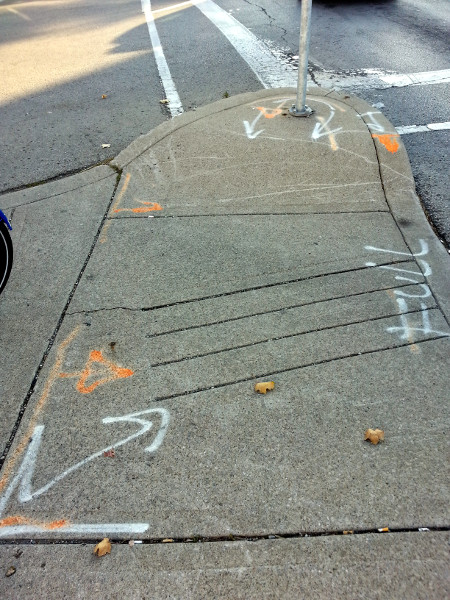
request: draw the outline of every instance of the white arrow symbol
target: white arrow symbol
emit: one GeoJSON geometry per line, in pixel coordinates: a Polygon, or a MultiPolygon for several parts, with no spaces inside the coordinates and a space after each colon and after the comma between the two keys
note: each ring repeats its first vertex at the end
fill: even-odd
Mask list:
{"type": "Polygon", "coordinates": [[[259,112],[258,116],[253,120],[251,124],[247,121],[243,121],[243,122],[248,139],[254,139],[260,134],[264,131],[264,129],[256,132],[254,130],[257,123],[261,117],[263,112],[259,112]]]}
{"type": "Polygon", "coordinates": [[[316,123],[315,127],[312,134],[312,139],[315,140],[319,139],[321,137],[330,135],[338,132],[342,130],[342,127],[332,130],[328,128],[329,123],[331,122],[335,114],[335,110],[332,106],[326,103],[330,110],[330,115],[325,123],[316,123]]]}
{"type": "Polygon", "coordinates": [[[163,441],[170,419],[169,412],[163,408],[154,408],[118,417],[103,418],[103,423],[130,422],[140,425],[139,431],[108,446],[90,455],[58,475],[48,483],[32,493],[31,484],[39,448],[41,444],[44,426],[40,425],[35,427],[26,453],[18,472],[0,499],[0,514],[2,513],[15,488],[19,486],[18,498],[20,502],[27,502],[43,494],[64,478],[84,465],[101,456],[106,452],[124,445],[133,440],[147,433],[153,425],[152,421],[139,417],[153,413],[160,414],[161,420],[159,430],[152,444],[145,449],[146,452],[155,452],[163,441]]]}

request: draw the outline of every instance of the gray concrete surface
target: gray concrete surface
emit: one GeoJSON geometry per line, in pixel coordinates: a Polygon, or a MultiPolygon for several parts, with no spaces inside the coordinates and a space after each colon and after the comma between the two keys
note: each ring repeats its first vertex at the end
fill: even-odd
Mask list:
{"type": "Polygon", "coordinates": [[[23,546],[8,546],[0,548],[0,562],[3,573],[12,565],[17,569],[13,576],[3,580],[3,598],[18,600],[40,597],[63,598],[83,598],[97,596],[108,599],[123,598],[129,599],[142,598],[182,599],[215,598],[264,599],[316,598],[353,600],[370,597],[374,599],[414,597],[423,600],[447,597],[449,592],[448,569],[448,533],[407,533],[264,540],[256,542],[235,542],[145,545],[113,545],[111,554],[101,558],[93,556],[93,545],[23,546]],[[16,559],[19,550],[23,553],[16,559]]]}
{"type": "Polygon", "coordinates": [[[101,167],[48,185],[28,189],[5,196],[2,203],[13,225],[14,264],[10,279],[0,299],[0,354],[2,358],[2,367],[0,371],[0,394],[3,410],[0,426],[0,443],[3,450],[9,438],[18,415],[18,410],[27,395],[41,361],[82,268],[89,254],[94,238],[115,188],[116,176],[110,167],[101,167]]]}
{"type": "MultiPolygon", "coordinates": [[[[114,160],[122,178],[115,192],[116,175],[103,166],[97,179],[79,188],[68,181],[60,196],[35,188],[36,206],[62,214],[64,202],[73,202],[83,214],[83,232],[68,226],[60,232],[73,265],[56,288],[64,301],[49,301],[55,336],[47,356],[42,354],[49,335],[42,332],[29,360],[17,360],[27,374],[43,363],[24,412],[19,412],[22,389],[14,380],[3,431],[18,428],[0,475],[0,538],[4,544],[46,539],[63,545],[26,547],[30,560],[26,579],[4,578],[3,589],[26,595],[38,561],[55,556],[58,548],[71,557],[70,578],[83,563],[77,543],[109,537],[116,541],[179,539],[180,545],[139,547],[144,563],[155,553],[174,553],[176,578],[163,566],[153,574],[156,587],[148,593],[141,578],[133,578],[141,594],[153,597],[190,597],[182,588],[196,580],[202,594],[215,585],[219,597],[230,598],[230,582],[240,582],[242,597],[261,597],[262,581],[268,597],[288,597],[308,569],[305,591],[327,598],[349,568],[352,574],[347,597],[358,597],[359,582],[401,574],[389,597],[441,598],[445,583],[442,554],[448,521],[447,453],[449,336],[449,259],[420,211],[406,153],[388,121],[378,114],[375,138],[369,106],[358,99],[314,90],[308,99],[318,110],[312,119],[300,120],[283,113],[293,90],[278,90],[233,97],[170,121],[137,140],[114,160]],[[321,534],[326,537],[274,541],[276,569],[266,570],[270,541],[247,546],[218,541],[210,546],[215,571],[204,573],[200,555],[196,574],[187,566],[201,546],[190,545],[189,539],[263,536],[321,534]],[[376,531],[385,526],[395,531],[389,535],[334,537],[335,531],[376,531]],[[364,430],[377,427],[385,430],[385,442],[375,447],[364,441],[364,430]],[[320,573],[299,548],[303,543],[329,566],[320,573]],[[264,396],[254,393],[254,382],[274,380],[276,389],[264,396]],[[239,569],[239,579],[228,578],[229,569],[239,569]],[[442,530],[425,535],[419,528],[442,530]],[[245,562],[239,552],[250,549],[245,562]],[[89,257],[84,271],[78,263],[89,257]]],[[[87,596],[102,580],[121,589],[111,557],[104,557],[107,572],[92,572],[75,593],[63,574],[51,592],[56,597],[87,596]]],[[[29,336],[26,318],[9,353],[11,366],[29,336]]],[[[0,303],[5,320],[15,313],[5,294],[0,303]]],[[[10,285],[17,294],[30,276],[25,272],[10,285]]],[[[49,580],[37,576],[37,589],[45,590],[49,580]]],[[[38,285],[29,290],[33,298],[41,293],[38,285]]],[[[136,572],[136,560],[122,581],[136,572]]],[[[118,545],[118,553],[136,550],[118,545]]],[[[6,544],[1,555],[10,558],[6,544]]]]}

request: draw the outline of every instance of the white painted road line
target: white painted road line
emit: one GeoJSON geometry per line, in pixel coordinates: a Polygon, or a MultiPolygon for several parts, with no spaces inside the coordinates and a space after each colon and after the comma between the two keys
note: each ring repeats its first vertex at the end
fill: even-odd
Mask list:
{"type": "Polygon", "coordinates": [[[443,122],[441,123],[431,123],[431,124],[416,126],[418,125],[408,126],[404,126],[396,127],[396,131],[401,135],[416,133],[435,131],[446,130],[450,130],[450,122],[443,122]]]}
{"type": "Polygon", "coordinates": [[[347,72],[319,71],[315,72],[315,81],[320,85],[324,87],[333,87],[337,89],[357,90],[366,89],[386,89],[394,87],[401,87],[450,83],[450,69],[435,71],[404,74],[396,73],[390,73],[377,69],[363,69],[352,72],[347,72]]]}
{"type": "Polygon", "coordinates": [[[403,87],[413,85],[426,85],[444,83],[450,83],[450,69],[444,70],[424,72],[406,74],[389,74],[380,76],[381,81],[388,83],[394,87],[403,87]]]}
{"type": "Polygon", "coordinates": [[[228,13],[217,5],[211,0],[192,0],[192,4],[196,6],[223,34],[247,63],[265,88],[296,87],[297,83],[297,72],[290,67],[284,65],[272,54],[267,45],[262,42],[248,29],[228,13]]]}
{"type": "Polygon", "coordinates": [[[142,10],[144,13],[147,21],[148,29],[158,70],[160,75],[166,98],[169,102],[168,106],[172,117],[179,115],[183,112],[182,104],[171,75],[161,44],[152,12],[150,0],[141,0],[142,10]]]}

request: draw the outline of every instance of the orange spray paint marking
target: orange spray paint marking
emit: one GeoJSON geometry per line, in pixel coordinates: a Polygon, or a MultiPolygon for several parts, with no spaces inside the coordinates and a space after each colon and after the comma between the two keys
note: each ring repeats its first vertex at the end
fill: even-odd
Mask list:
{"type": "Polygon", "coordinates": [[[63,519],[50,522],[42,522],[32,519],[24,517],[19,515],[15,515],[0,520],[0,528],[5,527],[21,525],[31,525],[47,530],[53,530],[62,528],[67,526],[71,523],[68,521],[63,519]]]}
{"type": "Polygon", "coordinates": [[[274,109],[262,107],[256,107],[263,115],[265,118],[270,119],[274,118],[282,113],[282,109],[280,108],[274,108],[274,109]]]}
{"type": "Polygon", "coordinates": [[[90,352],[89,358],[83,371],[76,373],[59,373],[61,378],[79,377],[76,387],[77,391],[83,394],[89,394],[100,385],[108,383],[117,379],[126,378],[131,376],[135,373],[130,369],[123,368],[104,358],[101,351],[94,350],[90,352]],[[96,364],[104,365],[109,372],[105,377],[98,379],[88,386],[85,385],[89,377],[95,375],[96,369],[92,367],[96,364]]]}
{"type": "Polygon", "coordinates": [[[154,211],[159,211],[164,209],[156,202],[146,202],[138,200],[144,206],[140,207],[132,208],[124,208],[116,209],[112,212],[117,213],[125,211],[136,213],[144,213],[154,211]]]}
{"type": "Polygon", "coordinates": [[[372,137],[378,139],[380,143],[384,145],[388,151],[392,153],[396,153],[400,147],[398,140],[400,138],[399,134],[372,134],[372,137]]]}
{"type": "Polygon", "coordinates": [[[0,491],[2,491],[8,481],[16,462],[28,445],[30,438],[31,438],[41,412],[44,407],[50,393],[52,387],[55,381],[60,375],[60,371],[64,360],[66,349],[78,334],[81,327],[79,324],[59,346],[56,351],[56,357],[55,362],[51,370],[45,383],[43,391],[34,409],[28,426],[24,434],[11,456],[11,458],[4,468],[2,478],[0,481],[0,491]]]}

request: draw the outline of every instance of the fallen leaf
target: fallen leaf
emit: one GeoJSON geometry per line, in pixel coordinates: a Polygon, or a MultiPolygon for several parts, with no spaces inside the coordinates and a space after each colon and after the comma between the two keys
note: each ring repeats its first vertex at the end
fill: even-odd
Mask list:
{"type": "Polygon", "coordinates": [[[94,554],[95,554],[100,557],[105,555],[111,552],[111,544],[108,538],[105,538],[95,546],[94,550],[94,554]]]}
{"type": "Polygon", "coordinates": [[[275,389],[274,388],[274,382],[260,382],[255,384],[254,389],[257,392],[262,394],[266,394],[267,391],[275,389]]]}
{"type": "Polygon", "coordinates": [[[107,97],[106,93],[105,95],[104,93],[102,96],[102,99],[106,99],[107,97]]]}
{"type": "Polygon", "coordinates": [[[364,440],[370,441],[372,444],[377,445],[379,442],[384,441],[384,431],[379,429],[367,429],[365,432],[365,436],[364,440]]]}
{"type": "Polygon", "coordinates": [[[168,99],[164,99],[159,101],[161,102],[159,103],[164,104],[169,104],[169,100],[168,99]]]}
{"type": "Polygon", "coordinates": [[[163,539],[162,542],[163,543],[172,543],[173,541],[173,539],[169,538],[165,538],[167,539],[163,539]]]}
{"type": "Polygon", "coordinates": [[[16,572],[16,568],[12,566],[10,566],[6,572],[6,577],[10,577],[12,575],[16,572]]]}
{"type": "Polygon", "coordinates": [[[114,458],[115,456],[115,451],[114,449],[110,449],[110,450],[103,452],[103,456],[106,457],[114,458]]]}
{"type": "Polygon", "coordinates": [[[112,144],[102,144],[102,148],[109,148],[111,145],[112,144]]]}
{"type": "Polygon", "coordinates": [[[23,550],[19,549],[16,549],[15,553],[14,551],[14,556],[15,558],[19,558],[23,553],[23,550]]]}

